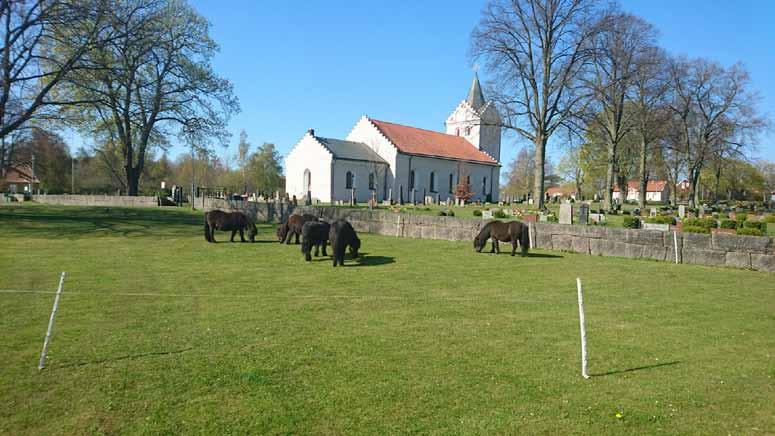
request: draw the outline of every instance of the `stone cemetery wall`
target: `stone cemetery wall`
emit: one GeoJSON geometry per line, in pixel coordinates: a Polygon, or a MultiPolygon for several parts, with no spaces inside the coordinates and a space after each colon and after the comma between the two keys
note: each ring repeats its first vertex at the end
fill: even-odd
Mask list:
{"type": "MultiPolygon", "coordinates": [[[[555,224],[538,222],[529,224],[534,248],[596,255],[675,262],[677,241],[679,263],[724,266],[775,272],[775,239],[768,237],[742,236],[718,233],[714,234],[676,233],[666,231],[555,224]]],[[[243,210],[251,214],[261,221],[280,222],[292,213],[308,213],[329,221],[342,218],[349,220],[357,231],[389,236],[458,241],[471,241],[487,221],[483,219],[465,219],[452,217],[400,214],[388,211],[373,211],[335,207],[294,206],[275,203],[230,202],[225,200],[211,200],[208,208],[234,209],[243,210]]]]}
{"type": "Polygon", "coordinates": [[[148,196],[121,196],[99,195],[35,195],[32,199],[36,202],[43,204],[81,206],[123,207],[158,207],[158,201],[156,197],[148,196]]]}

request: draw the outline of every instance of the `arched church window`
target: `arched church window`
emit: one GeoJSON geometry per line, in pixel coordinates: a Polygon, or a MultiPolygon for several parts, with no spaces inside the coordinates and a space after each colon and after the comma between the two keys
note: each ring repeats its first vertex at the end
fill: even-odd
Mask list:
{"type": "Polygon", "coordinates": [[[309,169],[305,169],[305,170],[303,174],[303,186],[305,193],[311,190],[311,173],[309,169]]]}
{"type": "Polygon", "coordinates": [[[465,135],[467,136],[471,134],[471,127],[469,126],[468,125],[465,129],[465,135]]]}
{"type": "Polygon", "coordinates": [[[458,128],[455,129],[455,134],[456,136],[460,136],[460,129],[458,128]]]}
{"type": "Polygon", "coordinates": [[[452,193],[454,188],[453,183],[454,177],[452,173],[450,173],[449,178],[449,193],[452,193]]]}
{"type": "Polygon", "coordinates": [[[375,188],[375,177],[374,173],[369,173],[369,188],[370,190],[374,190],[375,188]]]}
{"type": "Polygon", "coordinates": [[[487,177],[483,177],[482,184],[482,195],[486,195],[486,189],[487,181],[487,177]]]}
{"type": "Polygon", "coordinates": [[[431,172],[430,175],[430,180],[429,182],[430,192],[436,192],[436,185],[435,176],[435,172],[431,172]]]}
{"type": "Polygon", "coordinates": [[[354,184],[354,176],[352,172],[348,171],[347,170],[346,177],[346,189],[352,189],[354,184]]]}
{"type": "Polygon", "coordinates": [[[415,189],[415,172],[413,169],[410,173],[409,184],[409,188],[410,190],[415,189]]]}

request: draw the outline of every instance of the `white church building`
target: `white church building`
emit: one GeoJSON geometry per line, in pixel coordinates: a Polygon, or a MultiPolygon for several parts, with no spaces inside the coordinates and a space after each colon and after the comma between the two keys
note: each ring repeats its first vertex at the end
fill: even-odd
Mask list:
{"type": "Polygon", "coordinates": [[[312,198],[324,203],[349,202],[354,189],[357,201],[365,203],[375,193],[377,200],[412,201],[422,202],[428,197],[442,201],[453,199],[455,189],[460,180],[467,181],[473,194],[471,201],[498,201],[500,172],[501,122],[494,105],[484,99],[478,78],[474,77],[468,96],[455,109],[445,122],[446,133],[407,126],[363,116],[345,139],[336,139],[319,136],[311,128],[285,158],[286,192],[302,200],[310,192],[312,198]]]}

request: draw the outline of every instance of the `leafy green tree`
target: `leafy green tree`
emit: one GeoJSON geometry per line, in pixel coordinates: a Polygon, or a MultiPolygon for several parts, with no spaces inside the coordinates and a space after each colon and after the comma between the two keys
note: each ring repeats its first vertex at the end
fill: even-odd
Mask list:
{"type": "Polygon", "coordinates": [[[263,143],[251,157],[248,165],[249,171],[255,183],[255,187],[257,191],[269,194],[281,188],[282,171],[282,167],[280,163],[281,157],[274,144],[270,143],[263,143]]]}
{"type": "Polygon", "coordinates": [[[75,125],[85,134],[95,136],[100,144],[106,144],[116,150],[122,158],[121,170],[128,195],[137,195],[149,150],[167,147],[170,135],[176,134],[184,143],[205,149],[213,138],[225,143],[228,133],[225,126],[231,114],[240,109],[229,82],[215,74],[210,63],[218,48],[217,44],[210,38],[208,22],[183,0],[112,0],[108,22],[111,30],[118,35],[98,51],[87,53],[83,61],[94,67],[64,81],[63,92],[84,103],[78,110],[70,110],[69,114],[75,125]]]}

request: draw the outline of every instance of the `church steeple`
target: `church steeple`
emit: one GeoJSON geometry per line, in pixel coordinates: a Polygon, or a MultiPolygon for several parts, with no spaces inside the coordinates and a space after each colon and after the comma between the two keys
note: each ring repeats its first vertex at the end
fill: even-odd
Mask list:
{"type": "Polygon", "coordinates": [[[478,74],[475,73],[472,84],[467,97],[466,100],[474,109],[479,110],[485,104],[485,100],[482,92],[480,83],[478,78],[478,74]]]}

